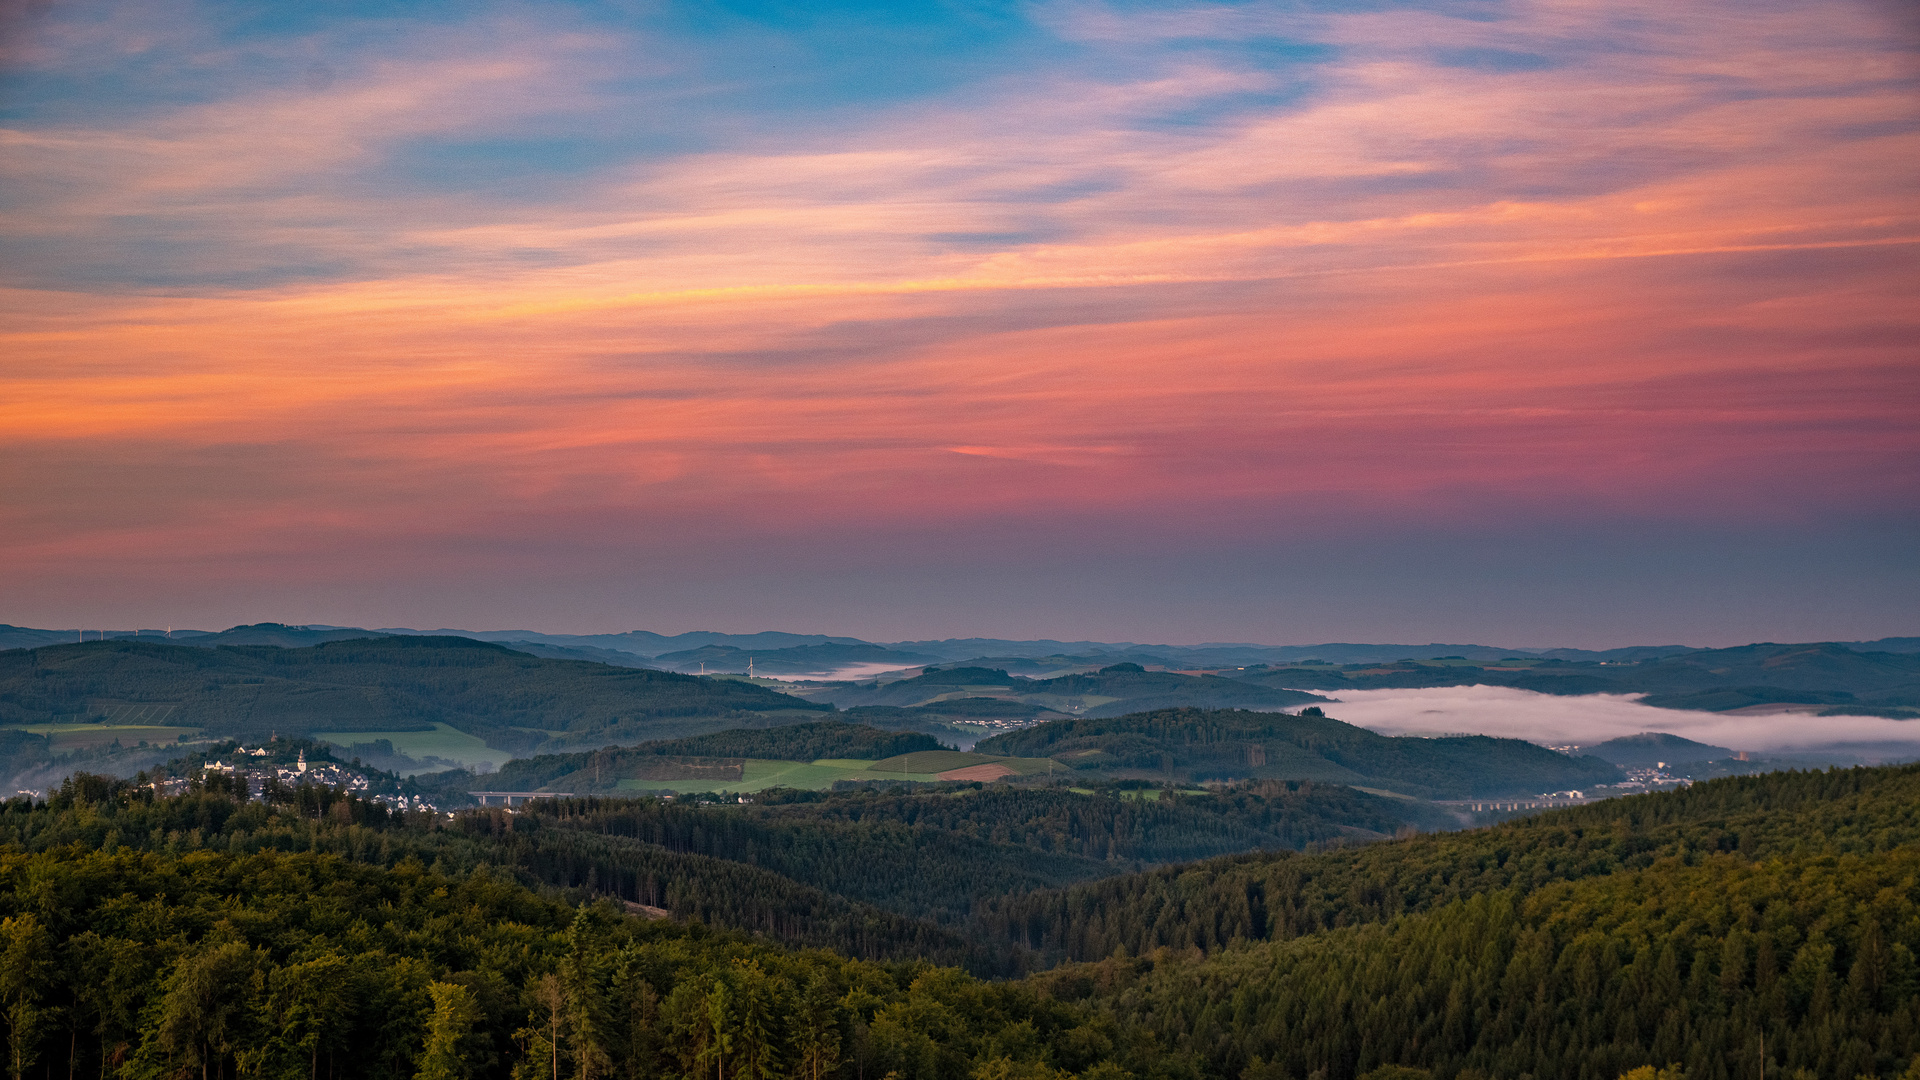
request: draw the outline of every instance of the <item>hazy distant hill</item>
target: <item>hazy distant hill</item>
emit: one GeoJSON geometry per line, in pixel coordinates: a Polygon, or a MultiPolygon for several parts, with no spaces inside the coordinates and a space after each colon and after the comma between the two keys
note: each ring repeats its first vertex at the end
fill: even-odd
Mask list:
{"type": "MultiPolygon", "coordinates": [[[[1467,644],[1326,643],[1302,645],[1214,642],[1191,646],[1113,642],[975,638],[872,642],[849,636],[765,631],[746,635],[697,630],[670,636],[641,630],[604,634],[558,634],[529,630],[494,630],[375,628],[262,623],[216,632],[176,629],[171,640],[181,642],[310,644],[347,636],[459,636],[500,643],[524,642],[564,648],[602,649],[647,659],[716,645],[759,653],[821,645],[864,646],[912,654],[945,663],[996,660],[984,666],[1010,667],[1007,661],[1067,658],[1076,662],[1062,666],[1100,667],[1123,661],[1188,668],[1231,667],[1319,660],[1334,664],[1377,663],[1450,657],[1487,662],[1520,656],[1575,661],[1636,661],[1706,651],[1683,645],[1640,645],[1601,650],[1467,644]],[[281,641],[241,640],[274,629],[289,636],[281,641]]],[[[81,631],[36,629],[0,624],[0,649],[76,641],[81,631]]],[[[1920,653],[1920,636],[1834,643],[1855,652],[1920,653]]],[[[107,630],[106,638],[164,639],[165,630],[107,630]]],[[[103,631],[88,629],[89,641],[103,631]]]]}
{"type": "Polygon", "coordinates": [[[0,652],[0,724],[14,725],[100,717],[119,704],[166,706],[168,723],[198,727],[220,737],[261,738],[272,732],[296,736],[324,730],[380,731],[422,730],[440,722],[485,739],[490,746],[522,753],[550,739],[593,744],[687,734],[738,724],[757,715],[786,715],[825,708],[740,681],[716,680],[587,662],[538,658],[500,646],[458,637],[391,637],[335,641],[303,648],[251,645],[208,648],[120,640],[0,652]]]}
{"type": "Polygon", "coordinates": [[[1585,788],[1622,779],[1616,766],[1596,758],[1574,758],[1519,740],[1472,736],[1431,739],[1383,736],[1329,717],[1246,711],[1170,709],[1110,718],[1076,718],[1050,722],[984,739],[975,751],[1008,756],[1047,756],[1077,768],[1114,774],[1187,780],[1254,778],[1317,780],[1382,787],[1430,798],[1491,797],[1585,788]]]}
{"type": "Polygon", "coordinates": [[[889,647],[934,655],[948,661],[960,661],[989,656],[1028,657],[1071,655],[1110,655],[1144,648],[1137,643],[1108,643],[1088,641],[1067,642],[1049,639],[1025,640],[980,638],[920,640],[887,643],[889,647]]]}
{"type": "Polygon", "coordinates": [[[663,666],[631,653],[591,646],[560,646],[535,642],[513,641],[500,643],[514,650],[545,658],[557,659],[580,660],[617,666],[662,670],[663,666]]]}
{"type": "Polygon", "coordinates": [[[1889,637],[1870,641],[1859,641],[1838,643],[1856,651],[1900,653],[1920,653],[1920,637],[1889,637]]]}
{"type": "Polygon", "coordinates": [[[1052,719],[1064,715],[1042,707],[1011,699],[981,696],[969,696],[943,699],[915,707],[885,706],[852,706],[842,711],[847,718],[892,727],[884,721],[897,719],[903,723],[914,723],[924,719],[1024,721],[1042,717],[1052,719]]]}
{"type": "Polygon", "coordinates": [[[626,652],[646,658],[713,645],[727,646],[748,650],[767,651],[821,644],[871,644],[852,637],[812,634],[797,634],[773,631],[750,634],[732,634],[710,631],[693,631],[672,636],[638,630],[615,634],[551,634],[525,630],[471,631],[444,629],[432,633],[473,637],[477,639],[501,642],[523,641],[568,647],[593,647],[626,652]]]}
{"type": "Polygon", "coordinates": [[[0,649],[33,648],[45,645],[70,643],[79,641],[81,632],[76,630],[48,630],[14,626],[9,624],[0,624],[0,649]]]}
{"type": "Polygon", "coordinates": [[[905,668],[938,661],[938,657],[917,653],[900,651],[863,643],[826,642],[778,649],[746,649],[730,645],[710,644],[694,649],[659,654],[652,659],[661,666],[686,672],[702,669],[708,672],[745,673],[752,669],[755,673],[793,675],[823,674],[854,665],[881,663],[905,668]]]}
{"type": "Polygon", "coordinates": [[[1733,757],[1735,752],[1728,748],[1705,744],[1666,733],[1643,733],[1616,738],[1593,746],[1579,748],[1581,752],[1629,768],[1643,768],[1665,763],[1671,765],[1720,760],[1733,757]]]}
{"type": "Polygon", "coordinates": [[[1048,696],[1085,699],[1112,698],[1108,702],[1085,708],[1080,714],[1091,717],[1105,717],[1168,708],[1246,708],[1294,706],[1325,702],[1321,696],[1292,690],[1276,690],[1209,675],[1192,676],[1168,672],[1149,672],[1132,663],[1121,663],[1090,674],[1069,675],[1039,682],[1048,696]]]}
{"type": "Polygon", "coordinates": [[[1012,675],[1003,670],[970,666],[930,669],[913,678],[873,684],[836,686],[825,690],[795,691],[848,708],[867,706],[932,707],[953,699],[995,698],[1075,715],[1105,716],[1168,707],[1241,708],[1270,708],[1326,702],[1324,698],[1304,692],[1254,685],[1220,677],[1146,671],[1135,663],[1121,663],[1090,673],[1035,680],[1012,675]]]}
{"type": "MultiPolygon", "coordinates": [[[[506,644],[547,658],[593,660],[623,666],[742,672],[752,656],[754,670],[781,675],[821,674],[856,664],[879,663],[908,668],[931,664],[993,669],[1055,682],[1067,672],[1084,678],[1125,661],[1150,669],[1218,670],[1226,678],[1272,690],[1369,689],[1488,684],[1562,695],[1606,692],[1647,694],[1648,705],[1715,711],[1765,704],[1811,704],[1908,718],[1920,704],[1920,637],[1800,644],[1761,643],[1725,649],[1696,649],[1681,645],[1633,646],[1607,650],[1508,648],[1469,644],[1414,645],[1335,643],[1291,647],[1223,642],[1189,646],[978,638],[878,643],[842,636],[783,633],[728,634],[706,630],[668,636],[644,631],[591,635],[548,634],[525,630],[424,632],[411,630],[259,623],[217,631],[107,630],[107,638],[193,646],[264,645],[295,647],[377,636],[455,636],[506,644]]],[[[1223,697],[1154,699],[1145,693],[1092,691],[1109,702],[1083,702],[1084,710],[1108,714],[1166,705],[1257,706],[1275,701],[1223,697]]],[[[82,632],[0,625],[0,649],[70,643],[82,632]]],[[[832,696],[843,704],[912,705],[913,685],[886,692],[832,696]]],[[[1041,692],[1057,699],[1027,702],[1051,708],[1076,692],[1064,684],[1041,692]]]]}
{"type": "MultiPolygon", "coordinates": [[[[206,647],[229,645],[264,645],[288,648],[300,648],[336,641],[378,638],[386,635],[379,632],[356,628],[297,626],[274,623],[263,623],[238,626],[217,633],[196,634],[174,643],[206,647]]],[[[140,640],[148,640],[143,634],[140,640]]]]}

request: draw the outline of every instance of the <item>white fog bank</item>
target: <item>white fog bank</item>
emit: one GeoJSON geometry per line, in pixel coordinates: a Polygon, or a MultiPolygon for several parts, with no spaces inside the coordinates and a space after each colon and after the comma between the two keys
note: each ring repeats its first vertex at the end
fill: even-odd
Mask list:
{"type": "Polygon", "coordinates": [[[1619,736],[1655,731],[1738,750],[1780,752],[1856,744],[1903,744],[1920,757],[1920,722],[1867,717],[1819,717],[1803,714],[1737,715],[1655,708],[1638,703],[1639,695],[1552,696],[1513,688],[1477,685],[1444,688],[1322,691],[1339,702],[1324,708],[1328,715],[1388,735],[1467,733],[1519,738],[1547,745],[1598,743],[1619,736]]]}

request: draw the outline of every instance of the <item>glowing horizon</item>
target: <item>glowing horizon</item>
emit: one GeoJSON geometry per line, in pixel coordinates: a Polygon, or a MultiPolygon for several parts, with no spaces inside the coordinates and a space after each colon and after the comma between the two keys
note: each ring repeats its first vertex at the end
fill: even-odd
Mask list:
{"type": "Polygon", "coordinates": [[[880,639],[980,636],[1161,640],[1485,640],[1546,646],[1871,638],[1912,632],[1920,594],[1920,303],[1920,100],[1911,20],[1881,2],[1658,5],[1464,0],[1439,4],[820,6],[379,5],[268,15],[234,4],[61,4],[6,26],[0,362],[2,621],[24,624],[530,625],[564,631],[788,628],[880,639]]]}

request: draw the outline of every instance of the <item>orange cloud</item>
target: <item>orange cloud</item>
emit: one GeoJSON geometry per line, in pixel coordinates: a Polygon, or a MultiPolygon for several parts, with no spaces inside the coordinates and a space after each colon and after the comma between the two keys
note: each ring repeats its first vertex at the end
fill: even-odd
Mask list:
{"type": "Polygon", "coordinates": [[[1224,10],[1133,17],[1089,6],[1050,13],[1083,40],[1142,47],[1182,34],[1294,31],[1348,50],[1298,102],[1191,129],[1145,122],[1154,111],[1272,87],[1272,75],[1193,60],[1125,79],[1035,74],[880,112],[853,129],[606,166],[551,201],[389,192],[326,178],[367,166],[410,138],[519,122],[594,94],[567,62],[605,46],[589,36],[552,36],[366,66],[358,82],[184,108],[152,125],[0,132],[9,181],[40,193],[0,219],[0,231],[76,245],[107,242],[133,218],[232,237],[182,256],[210,275],[252,244],[290,244],[352,271],[253,288],[98,289],[27,279],[0,298],[0,427],[15,465],[0,483],[0,560],[55,575],[120,556],[242,559],[259,551],[376,552],[487,535],[523,549],[601,522],[670,539],[839,523],[1136,514],[1148,529],[1275,508],[1363,505],[1411,520],[1472,518],[1491,505],[1766,520],[1901,500],[1915,447],[1914,262],[1920,231],[1909,162],[1920,158],[1912,88],[1867,6],[1740,8],[1534,3],[1499,24],[1413,13],[1305,16],[1224,10]],[[1446,48],[1543,49],[1565,60],[1518,74],[1447,65],[1432,54],[1446,48]]]}

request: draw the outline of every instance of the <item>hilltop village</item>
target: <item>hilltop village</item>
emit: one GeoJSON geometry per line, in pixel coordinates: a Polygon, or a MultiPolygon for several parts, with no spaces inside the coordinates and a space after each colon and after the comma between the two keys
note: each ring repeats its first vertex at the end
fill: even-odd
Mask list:
{"type": "Polygon", "coordinates": [[[441,811],[426,795],[389,789],[400,787],[399,780],[358,764],[345,764],[331,760],[309,760],[306,745],[293,747],[293,761],[285,761],[286,751],[263,746],[250,749],[242,745],[215,752],[220,756],[204,760],[185,759],[176,771],[181,775],[153,776],[146,785],[159,796],[180,796],[207,785],[209,778],[218,777],[217,785],[242,798],[257,802],[271,802],[276,792],[308,786],[322,787],[381,805],[393,811],[441,811]]]}

